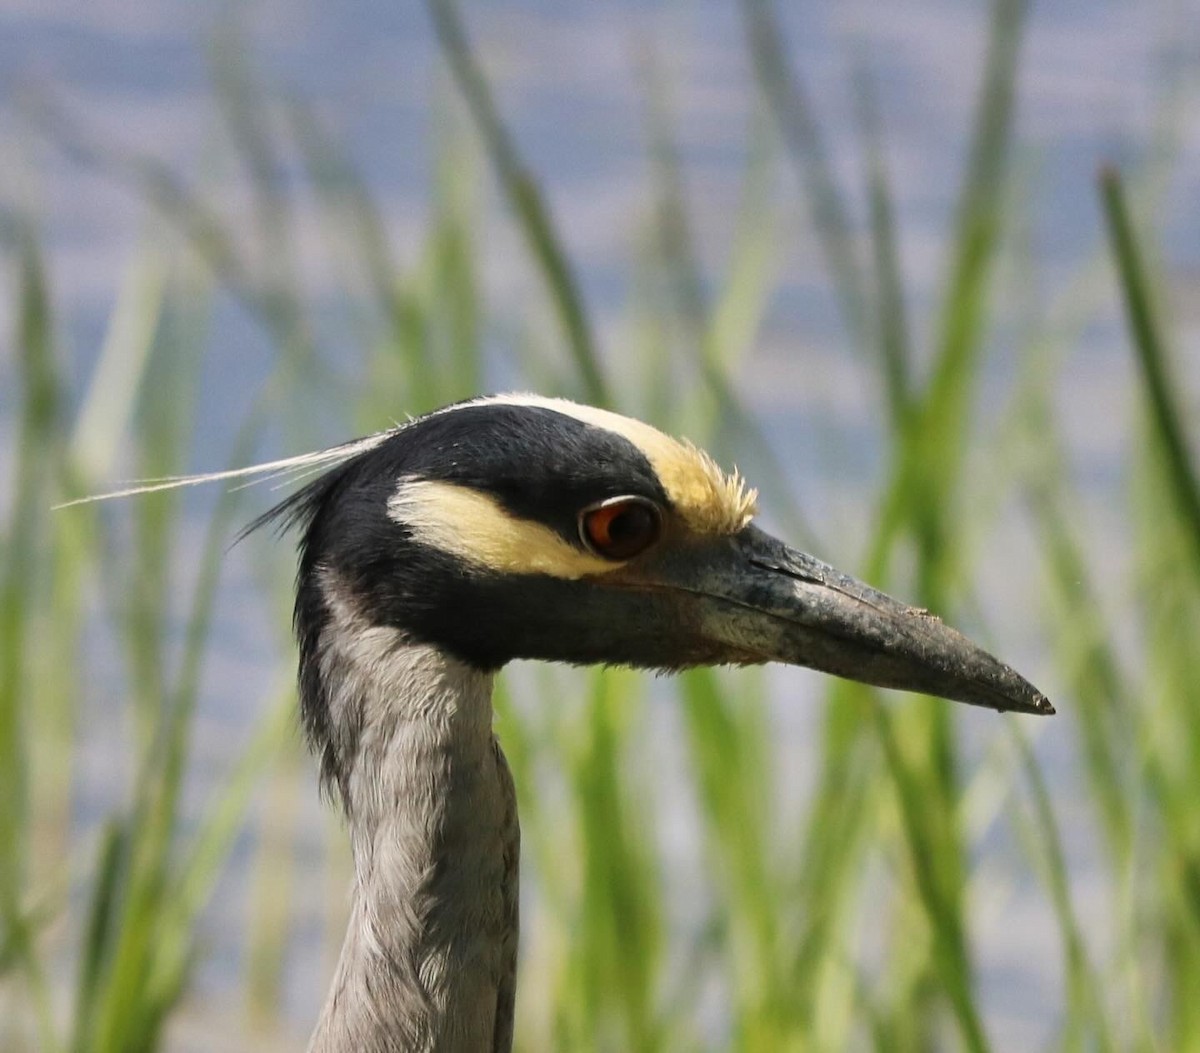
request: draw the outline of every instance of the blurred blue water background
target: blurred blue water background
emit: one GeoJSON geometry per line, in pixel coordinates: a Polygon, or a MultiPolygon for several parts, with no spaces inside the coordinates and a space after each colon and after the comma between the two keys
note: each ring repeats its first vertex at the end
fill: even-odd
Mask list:
{"type": "MultiPolygon", "coordinates": [[[[207,188],[227,186],[222,211],[247,210],[245,180],[221,167],[213,72],[236,53],[270,89],[305,99],[343,143],[378,201],[401,262],[411,263],[428,226],[437,137],[456,104],[423,6],[408,2],[319,3],[308,0],[223,4],[160,0],[0,0],[0,207],[36,217],[46,248],[66,365],[79,391],[88,379],[123,276],[154,220],[143,199],[40,134],[27,104],[48,93],[100,137],[161,159],[207,188]]],[[[522,3],[497,0],[464,11],[521,149],[546,191],[606,347],[619,343],[650,199],[646,122],[647,68],[664,87],[702,257],[712,275],[728,254],[749,150],[765,123],[736,8],[716,0],[664,3],[522,3]]],[[[999,277],[997,340],[1017,341],[1021,322],[1008,292],[1029,284],[1049,303],[1087,266],[1106,267],[1094,178],[1100,163],[1115,162],[1158,183],[1156,216],[1179,347],[1194,347],[1200,331],[1200,93],[1200,6],[1194,0],[1141,4],[1106,0],[1049,0],[1035,5],[1020,65],[1015,183],[1033,272],[999,277]]],[[[932,327],[980,72],[989,9],[982,2],[903,0],[885,5],[854,0],[781,6],[789,53],[807,86],[841,182],[861,202],[864,169],[854,112],[855,71],[870,68],[879,84],[886,155],[893,181],[904,273],[920,348],[932,327]]],[[[883,468],[877,392],[864,364],[849,353],[806,212],[786,166],[777,166],[778,278],[764,329],[737,383],[791,472],[819,536],[836,540],[827,556],[852,564],[865,537],[863,496],[883,468]]],[[[1123,439],[1132,431],[1131,371],[1116,297],[1100,295],[1065,361],[1059,409],[1094,525],[1096,551],[1116,569],[1107,585],[1119,599],[1123,574],[1123,439]]],[[[196,753],[196,795],[203,796],[206,757],[215,769],[252,722],[243,700],[264,695],[283,632],[279,611],[260,609],[235,549],[205,689],[196,753]]],[[[985,1000],[1002,1021],[995,1038],[1003,1050],[1043,1039],[1058,997],[1039,910],[1003,896],[980,920],[985,1000]]],[[[220,297],[206,365],[194,470],[223,466],[230,440],[270,362],[265,338],[231,299],[220,297]]],[[[545,312],[495,188],[484,177],[479,252],[492,311],[486,337],[496,350],[491,380],[504,385],[506,336],[545,312]]],[[[984,620],[1012,657],[1045,661],[1037,630],[1011,595],[1035,587],[1028,541],[1017,528],[982,565],[984,620]],[[989,588],[1006,598],[990,608],[989,588]]],[[[206,930],[199,990],[217,1003],[235,1001],[239,874],[237,860],[206,930]]],[[[122,736],[100,723],[80,781],[80,815],[96,819],[119,797],[122,736]]],[[[361,354],[343,304],[330,302],[316,335],[323,354],[352,376],[361,354]]],[[[314,1013],[325,963],[299,955],[288,989],[299,1035],[314,1013]]],[[[0,322],[0,473],[7,480],[12,431],[11,317],[0,322]]],[[[314,299],[333,285],[320,231],[303,225],[297,261],[314,299]]],[[[800,701],[779,712],[781,742],[802,758],[811,720],[800,701]]],[[[1104,900],[1089,884],[1089,843],[1069,845],[1082,918],[1104,900]]],[[[979,412],[998,418],[1014,360],[996,356],[979,412]]],[[[1066,730],[1048,728],[1042,753],[1071,766],[1066,730]]],[[[804,673],[787,673],[800,686],[783,692],[798,697],[816,691],[804,673]]],[[[326,425],[331,441],[345,422],[334,408],[326,425]]],[[[662,807],[670,814],[672,781],[666,766],[662,807]]],[[[1183,360],[1189,382],[1200,381],[1195,361],[1183,360]]],[[[1067,831],[1075,801],[1061,800],[1067,831]]],[[[681,859],[690,851],[686,831],[678,834],[681,859]]],[[[322,823],[314,789],[313,829],[322,823]]]]}

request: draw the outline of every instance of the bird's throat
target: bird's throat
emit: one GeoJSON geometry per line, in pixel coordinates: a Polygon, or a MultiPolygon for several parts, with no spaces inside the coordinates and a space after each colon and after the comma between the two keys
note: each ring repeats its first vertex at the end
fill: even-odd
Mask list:
{"type": "Polygon", "coordinates": [[[349,624],[346,610],[336,610],[320,651],[321,677],[330,714],[345,746],[339,779],[353,846],[355,877],[351,918],[334,982],[310,1049],[324,1051],[355,1049],[492,1050],[499,1030],[510,1029],[516,942],[517,822],[511,779],[492,732],[491,678],[430,647],[407,642],[397,630],[349,624]]]}

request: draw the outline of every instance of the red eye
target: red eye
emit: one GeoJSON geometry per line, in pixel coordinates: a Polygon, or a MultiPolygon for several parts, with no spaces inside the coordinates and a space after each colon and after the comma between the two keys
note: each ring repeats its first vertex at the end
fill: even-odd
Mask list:
{"type": "Polygon", "coordinates": [[[661,531],[661,513],[656,504],[642,497],[616,497],[586,508],[580,513],[579,526],[581,540],[594,553],[606,559],[617,561],[628,559],[645,550],[657,540],[661,531]]]}

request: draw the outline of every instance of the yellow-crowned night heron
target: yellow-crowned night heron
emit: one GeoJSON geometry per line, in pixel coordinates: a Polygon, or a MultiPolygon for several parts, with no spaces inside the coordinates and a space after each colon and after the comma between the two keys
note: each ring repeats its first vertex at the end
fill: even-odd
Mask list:
{"type": "Polygon", "coordinates": [[[772,538],[752,524],[756,495],[700,451],[635,420],[570,402],[524,395],[485,398],[457,404],[375,436],[294,463],[335,465],[257,521],[301,530],[295,613],[303,722],[325,778],[344,806],[353,844],[355,884],[351,918],[336,974],[310,1048],[319,1051],[508,1051],[512,1038],[518,924],[518,825],[511,777],[492,729],[491,685],[498,669],[517,658],[675,670],[702,664],[795,663],[875,685],[912,690],[1000,710],[1053,713],[1049,701],[1022,677],[928,613],[897,601],[772,538]]]}

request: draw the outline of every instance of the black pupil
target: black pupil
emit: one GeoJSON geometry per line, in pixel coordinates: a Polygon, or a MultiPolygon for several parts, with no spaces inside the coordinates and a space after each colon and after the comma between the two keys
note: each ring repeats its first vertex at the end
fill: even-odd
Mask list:
{"type": "Polygon", "coordinates": [[[655,525],[653,516],[649,509],[640,504],[631,504],[614,516],[608,524],[608,535],[610,543],[607,547],[610,552],[617,553],[635,550],[645,544],[653,533],[655,525]]]}

